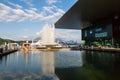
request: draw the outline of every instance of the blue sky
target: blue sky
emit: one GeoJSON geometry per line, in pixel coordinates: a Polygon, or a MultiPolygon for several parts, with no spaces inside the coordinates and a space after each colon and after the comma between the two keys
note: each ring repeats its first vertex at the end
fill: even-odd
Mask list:
{"type": "MultiPolygon", "coordinates": [[[[74,5],[76,1],[77,3],[77,0],[0,0],[0,37],[5,38],[16,40],[27,40],[35,38],[40,36],[39,33],[42,28],[46,23],[50,25],[52,25],[61,17],[62,17],[65,12],[72,7],[73,3],[74,5]]],[[[80,30],[71,30],[57,29],[55,30],[56,34],[56,37],[60,37],[61,38],[66,39],[80,40],[81,38],[80,34],[80,30]]]]}

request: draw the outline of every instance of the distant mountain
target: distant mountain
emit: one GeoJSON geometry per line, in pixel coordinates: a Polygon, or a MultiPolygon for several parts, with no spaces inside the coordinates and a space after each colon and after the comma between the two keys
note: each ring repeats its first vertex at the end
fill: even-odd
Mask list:
{"type": "Polygon", "coordinates": [[[0,38],[0,45],[2,45],[6,43],[4,42],[8,43],[12,43],[16,41],[14,41],[9,39],[6,39],[0,38]]]}
{"type": "Polygon", "coordinates": [[[38,37],[36,38],[32,41],[36,41],[34,42],[41,40],[41,37],[38,37]]]}
{"type": "Polygon", "coordinates": [[[60,44],[67,45],[76,45],[81,44],[81,43],[74,40],[65,40],[60,38],[56,38],[56,40],[54,40],[60,44]]]}
{"type": "Polygon", "coordinates": [[[63,42],[63,39],[59,38],[57,38],[56,37],[55,42],[63,42]]]}
{"type": "MultiPolygon", "coordinates": [[[[21,45],[23,45],[21,44],[26,42],[26,40],[20,41],[15,41],[13,40],[0,38],[0,45],[4,45],[6,43],[19,43],[17,44],[21,45]]],[[[32,41],[29,41],[30,44],[32,41]]]]}
{"type": "MultiPolygon", "coordinates": [[[[78,44],[77,41],[71,40],[65,40],[61,38],[55,38],[55,42],[62,44],[78,44]]],[[[33,40],[34,43],[42,39],[40,38],[42,37],[38,37],[34,39],[33,40]]]]}

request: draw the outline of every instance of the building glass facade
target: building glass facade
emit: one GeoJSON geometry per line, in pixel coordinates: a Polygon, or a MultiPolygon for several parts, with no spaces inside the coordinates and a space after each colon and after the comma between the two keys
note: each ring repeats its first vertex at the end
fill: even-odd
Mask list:
{"type": "Polygon", "coordinates": [[[101,45],[102,46],[117,47],[119,47],[120,45],[120,34],[119,36],[120,28],[120,20],[116,22],[117,21],[110,20],[112,21],[106,22],[104,20],[104,23],[95,24],[95,25],[89,27],[84,29],[82,29],[82,40],[84,40],[86,45],[92,46],[91,45],[97,46],[101,45]]]}

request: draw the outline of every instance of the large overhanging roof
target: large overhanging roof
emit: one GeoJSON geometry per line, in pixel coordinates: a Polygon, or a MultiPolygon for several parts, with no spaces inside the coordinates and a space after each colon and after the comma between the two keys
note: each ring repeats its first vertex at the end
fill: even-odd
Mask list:
{"type": "Polygon", "coordinates": [[[111,17],[119,16],[120,14],[120,0],[79,0],[75,5],[74,4],[72,8],[71,6],[71,9],[70,9],[55,23],[55,27],[57,28],[72,29],[81,29],[89,26],[93,24],[91,23],[93,23],[99,20],[104,19],[111,17]]]}

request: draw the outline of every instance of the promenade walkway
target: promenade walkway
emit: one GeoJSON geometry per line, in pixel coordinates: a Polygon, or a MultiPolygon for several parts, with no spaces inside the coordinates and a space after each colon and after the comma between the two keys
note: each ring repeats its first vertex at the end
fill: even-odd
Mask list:
{"type": "Polygon", "coordinates": [[[82,50],[86,50],[93,51],[98,51],[111,52],[120,52],[120,48],[104,48],[106,47],[100,48],[97,47],[93,48],[82,48],[82,50]]]}

